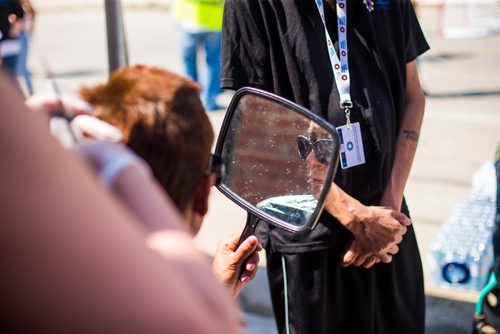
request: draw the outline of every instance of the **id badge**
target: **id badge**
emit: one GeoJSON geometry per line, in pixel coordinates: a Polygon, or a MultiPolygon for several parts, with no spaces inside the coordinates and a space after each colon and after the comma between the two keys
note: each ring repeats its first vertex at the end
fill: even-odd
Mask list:
{"type": "Polygon", "coordinates": [[[365,163],[365,158],[362,139],[360,126],[358,121],[354,123],[351,123],[350,129],[347,125],[341,126],[336,128],[340,138],[340,158],[341,168],[345,169],[360,165],[365,163]]]}

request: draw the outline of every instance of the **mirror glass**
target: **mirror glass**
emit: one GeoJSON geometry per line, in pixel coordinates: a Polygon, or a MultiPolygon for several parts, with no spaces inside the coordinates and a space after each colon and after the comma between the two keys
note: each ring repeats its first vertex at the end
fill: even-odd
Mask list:
{"type": "Polygon", "coordinates": [[[333,127],[307,110],[285,99],[263,91],[251,88],[242,88],[235,94],[228,109],[219,136],[215,153],[221,157],[225,165],[225,172],[217,186],[219,190],[250,213],[273,224],[294,232],[314,227],[323,207],[324,199],[331,183],[338,163],[339,142],[337,133],[333,127]]]}

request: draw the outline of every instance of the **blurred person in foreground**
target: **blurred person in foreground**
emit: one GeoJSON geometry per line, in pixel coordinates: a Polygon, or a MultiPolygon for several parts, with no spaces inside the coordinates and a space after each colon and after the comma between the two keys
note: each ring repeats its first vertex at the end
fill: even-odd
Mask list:
{"type": "MultiPolygon", "coordinates": [[[[214,139],[213,129],[199,97],[200,87],[190,79],[156,67],[138,65],[128,68],[122,69],[112,74],[106,83],[81,89],[80,94],[82,99],[90,104],[94,116],[118,128],[122,134],[124,143],[149,164],[155,177],[183,215],[186,223],[195,235],[199,230],[207,210],[210,191],[221,168],[211,156],[210,152],[214,139]]],[[[256,236],[251,236],[236,249],[239,234],[223,240],[219,244],[213,261],[214,273],[220,282],[229,287],[232,295],[236,297],[243,286],[255,277],[258,268],[260,244],[256,236]],[[242,263],[248,259],[246,269],[240,277],[242,263]]],[[[161,248],[160,242],[156,245],[161,248]]]]}
{"type": "Polygon", "coordinates": [[[225,0],[221,56],[221,87],[235,90],[245,86],[256,87],[290,99],[329,121],[344,140],[340,167],[325,203],[325,209],[315,230],[295,235],[260,222],[257,232],[266,249],[268,274],[274,312],[280,333],[421,334],[425,332],[425,301],[422,266],[417,242],[403,195],[416,150],[424,112],[425,101],[420,84],[415,59],[429,48],[419,24],[410,0],[225,0]]]}
{"type": "Polygon", "coordinates": [[[8,83],[6,77],[0,74],[0,149],[3,161],[0,165],[0,234],[3,240],[0,261],[2,276],[0,287],[2,316],[0,322],[1,332],[122,333],[239,333],[241,328],[230,299],[213,277],[205,256],[195,249],[191,236],[174,206],[152,177],[146,163],[123,146],[106,142],[92,142],[76,149],[93,167],[99,178],[106,181],[113,192],[103,186],[82,160],[60,146],[49,133],[46,118],[28,111],[23,105],[22,97],[8,83]],[[164,246],[162,256],[148,247],[160,233],[164,240],[170,240],[164,246]]]}

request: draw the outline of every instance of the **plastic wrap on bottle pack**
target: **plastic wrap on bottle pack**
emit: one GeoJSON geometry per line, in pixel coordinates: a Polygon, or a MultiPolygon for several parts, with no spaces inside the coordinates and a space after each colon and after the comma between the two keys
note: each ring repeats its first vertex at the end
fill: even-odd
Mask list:
{"type": "Polygon", "coordinates": [[[443,224],[440,231],[430,248],[429,267],[432,283],[441,287],[449,287],[467,290],[475,290],[480,291],[488,279],[491,266],[493,262],[492,232],[494,225],[494,221],[496,206],[496,177],[494,165],[491,161],[482,165],[472,178],[471,198],[456,204],[450,216],[443,224]]]}
{"type": "Polygon", "coordinates": [[[497,192],[496,176],[495,163],[490,161],[483,163],[483,164],[474,174],[472,178],[471,187],[471,200],[486,201],[495,201],[497,192]]]}
{"type": "Polygon", "coordinates": [[[493,253],[491,237],[495,211],[495,203],[491,201],[464,201],[457,204],[449,217],[442,226],[441,231],[431,245],[430,250],[431,254],[429,263],[432,282],[436,285],[457,288],[467,290],[480,290],[486,282],[493,259],[493,253]]]}

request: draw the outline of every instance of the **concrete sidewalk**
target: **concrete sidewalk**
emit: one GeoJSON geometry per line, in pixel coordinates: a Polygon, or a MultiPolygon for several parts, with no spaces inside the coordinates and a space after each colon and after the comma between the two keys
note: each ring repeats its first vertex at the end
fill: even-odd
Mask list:
{"type": "MultiPolygon", "coordinates": [[[[477,293],[462,293],[434,288],[428,279],[427,256],[430,244],[456,202],[469,196],[471,177],[484,161],[492,159],[496,146],[500,141],[500,67],[498,61],[500,54],[500,35],[474,40],[443,40],[437,30],[438,13],[435,7],[422,6],[420,13],[424,30],[433,49],[421,58],[421,80],[428,95],[426,113],[418,151],[407,187],[406,195],[411,211],[424,264],[427,294],[436,298],[429,305],[428,328],[435,328],[437,322],[446,328],[448,323],[451,331],[437,331],[441,333],[459,333],[452,324],[469,316],[458,312],[452,317],[439,313],[442,305],[435,300],[448,300],[475,301],[477,293]]],[[[75,92],[81,85],[102,82],[107,78],[107,59],[104,14],[101,1],[74,1],[40,0],[35,2],[40,9],[36,24],[29,62],[37,91],[43,91],[46,85],[45,72],[42,63],[45,58],[64,92],[75,92]],[[71,3],[74,7],[60,7],[71,3]]],[[[163,67],[181,74],[180,48],[175,26],[166,9],[146,5],[149,1],[136,0],[141,6],[126,6],[125,21],[131,64],[144,63],[163,67]]],[[[209,214],[197,239],[198,246],[209,254],[213,253],[218,240],[242,231],[246,214],[217,191],[212,191],[209,214]]],[[[242,292],[241,301],[248,313],[248,332],[261,334],[275,333],[265,273],[265,263],[262,263],[258,277],[242,292]]],[[[215,129],[219,129],[225,112],[209,113],[215,129]]],[[[224,93],[220,102],[227,104],[232,94],[224,93]]]]}

